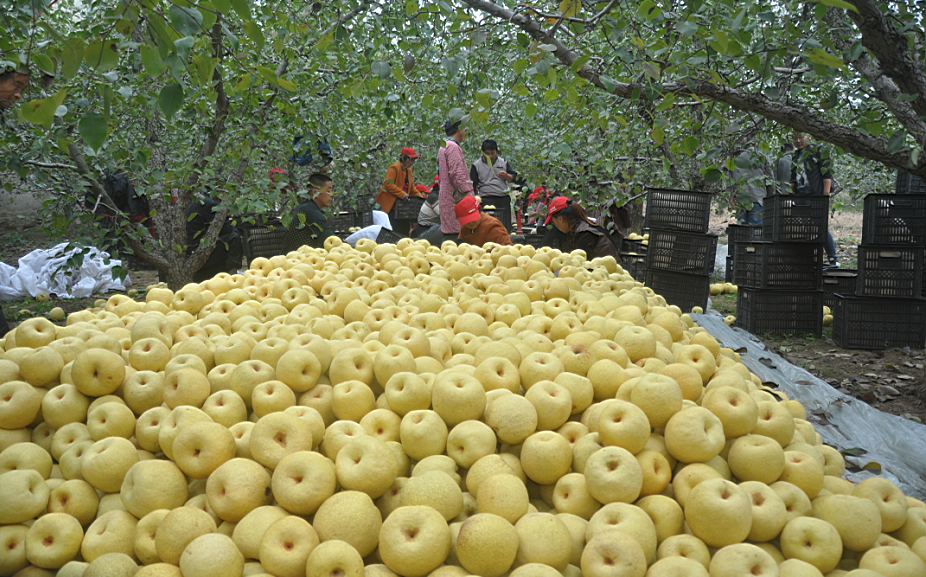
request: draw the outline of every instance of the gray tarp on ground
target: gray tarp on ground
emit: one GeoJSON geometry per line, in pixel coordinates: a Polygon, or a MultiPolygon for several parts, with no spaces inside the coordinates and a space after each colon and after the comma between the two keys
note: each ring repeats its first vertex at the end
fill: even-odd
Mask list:
{"type": "MultiPolygon", "coordinates": [[[[722,316],[714,310],[706,314],[691,314],[695,321],[712,335],[725,347],[729,347],[740,352],[742,362],[765,383],[773,383],[790,398],[800,401],[808,411],[808,417],[825,443],[838,449],[861,448],[868,452],[859,458],[846,457],[846,461],[860,467],[873,461],[882,465],[882,476],[889,478],[907,494],[922,499],[926,498],[926,425],[882,412],[857,399],[840,392],[807,371],[791,364],[781,357],[767,349],[763,342],[745,330],[724,325],[722,316]],[[831,415],[825,424],[810,412],[821,408],[831,415]]],[[[856,473],[848,473],[847,477],[856,482],[873,475],[869,472],[864,471],[856,473]]]]}

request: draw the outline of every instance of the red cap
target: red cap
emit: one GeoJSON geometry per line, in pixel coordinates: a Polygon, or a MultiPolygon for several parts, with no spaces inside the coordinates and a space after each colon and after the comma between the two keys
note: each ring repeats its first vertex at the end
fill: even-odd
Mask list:
{"type": "Polygon", "coordinates": [[[277,180],[276,175],[285,175],[288,173],[285,169],[278,167],[274,167],[270,169],[269,174],[271,181],[276,182],[277,180]]]}
{"type": "Polygon", "coordinates": [[[561,196],[552,200],[549,205],[546,217],[544,221],[544,225],[548,225],[554,215],[563,210],[572,202],[567,197],[561,196]]]}
{"type": "Polygon", "coordinates": [[[420,192],[428,194],[431,191],[423,184],[417,184],[415,188],[420,192]]]}
{"type": "Polygon", "coordinates": [[[455,213],[460,224],[464,225],[480,220],[479,203],[474,196],[466,196],[455,205],[455,213]]]}
{"type": "Polygon", "coordinates": [[[418,157],[414,149],[415,148],[407,147],[402,149],[401,154],[408,157],[417,159],[418,157]]]}

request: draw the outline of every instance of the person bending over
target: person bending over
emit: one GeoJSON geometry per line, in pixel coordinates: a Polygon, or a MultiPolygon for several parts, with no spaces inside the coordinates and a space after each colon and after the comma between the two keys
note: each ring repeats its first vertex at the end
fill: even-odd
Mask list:
{"type": "Polygon", "coordinates": [[[556,238],[562,251],[569,252],[578,249],[584,250],[589,260],[598,257],[612,256],[620,262],[618,250],[609,238],[606,232],[589,219],[584,209],[581,205],[566,197],[561,196],[552,200],[549,206],[545,220],[543,225],[553,224],[551,231],[548,235],[556,238]]]}
{"type": "Polygon", "coordinates": [[[502,245],[513,245],[509,234],[503,224],[497,219],[479,210],[479,201],[474,196],[466,196],[455,205],[455,215],[460,224],[461,228],[459,235],[459,241],[468,243],[475,246],[482,246],[488,242],[492,242],[502,245]]]}

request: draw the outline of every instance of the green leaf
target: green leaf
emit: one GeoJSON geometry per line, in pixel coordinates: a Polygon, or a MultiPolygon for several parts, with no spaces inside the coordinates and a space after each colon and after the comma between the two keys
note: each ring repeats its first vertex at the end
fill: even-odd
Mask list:
{"type": "Polygon", "coordinates": [[[175,4],[171,4],[168,13],[171,22],[180,33],[185,36],[193,36],[202,31],[203,16],[197,9],[190,7],[182,7],[175,4]]]}
{"type": "Polygon", "coordinates": [[[67,92],[63,90],[50,97],[44,99],[31,101],[23,105],[21,110],[22,118],[33,124],[44,126],[47,129],[51,129],[57,108],[61,105],[67,92]]]}
{"type": "Polygon", "coordinates": [[[146,44],[142,44],[140,47],[141,58],[146,72],[153,78],[160,76],[166,69],[166,65],[160,56],[157,49],[151,47],[146,44]]]}
{"type": "Polygon", "coordinates": [[[197,73],[196,75],[200,85],[207,85],[212,79],[216,63],[212,58],[204,56],[194,56],[192,60],[197,73]]]}
{"type": "Polygon", "coordinates": [[[159,97],[159,106],[169,121],[174,115],[182,107],[184,96],[183,88],[178,84],[171,84],[164,87],[161,91],[159,97]]]}
{"type": "Polygon", "coordinates": [[[33,53],[31,56],[33,61],[40,69],[50,74],[54,75],[56,71],[55,65],[51,58],[50,58],[44,54],[37,53],[33,53]]]}
{"type": "Polygon", "coordinates": [[[661,8],[652,0],[645,0],[637,7],[636,15],[640,18],[648,20],[653,20],[662,14],[661,8]]]}
{"type": "Polygon", "coordinates": [[[90,146],[95,152],[99,149],[105,141],[108,131],[108,125],[103,115],[89,110],[80,120],[78,124],[78,129],[81,136],[88,146],[90,146]]]}
{"type": "Polygon", "coordinates": [[[717,182],[721,180],[723,176],[722,171],[712,164],[710,167],[700,169],[701,174],[702,174],[707,182],[717,182]]]}
{"type": "Polygon", "coordinates": [[[695,34],[698,30],[698,25],[692,22],[688,21],[679,21],[676,25],[676,30],[678,31],[682,38],[689,38],[695,34]]]}
{"type": "Polygon", "coordinates": [[[83,39],[77,38],[68,38],[62,47],[61,58],[61,73],[65,79],[71,79],[77,72],[83,59],[84,47],[83,39]]]}
{"type": "Polygon", "coordinates": [[[564,17],[575,17],[578,13],[581,7],[581,3],[580,0],[562,0],[559,5],[560,11],[564,17]]]}
{"type": "Polygon", "coordinates": [[[646,75],[658,82],[662,74],[656,64],[652,62],[647,61],[643,63],[643,69],[646,75]]]}
{"type": "Polygon", "coordinates": [[[544,97],[544,101],[552,101],[558,99],[560,95],[559,91],[553,88],[551,88],[545,92],[544,97]]]}
{"type": "Polygon", "coordinates": [[[682,150],[686,155],[691,156],[695,153],[698,148],[700,143],[699,139],[692,136],[687,136],[683,141],[681,145],[682,150]]]}
{"type": "Polygon", "coordinates": [[[371,64],[371,68],[374,74],[375,74],[381,79],[386,79],[392,76],[392,71],[390,66],[388,62],[382,61],[375,61],[371,64]]]}
{"type": "Polygon", "coordinates": [[[84,53],[84,58],[88,65],[96,72],[102,73],[110,70],[118,64],[119,54],[115,42],[106,40],[98,40],[88,45],[84,53]]]}
{"type": "Polygon", "coordinates": [[[657,125],[654,125],[650,134],[651,138],[655,141],[657,145],[661,145],[664,140],[665,134],[663,129],[657,125]]]}
{"type": "Polygon", "coordinates": [[[250,20],[251,18],[250,6],[249,5],[248,0],[231,0],[231,3],[234,10],[243,20],[250,20]]]}
{"type": "Polygon", "coordinates": [[[416,0],[408,0],[405,5],[405,11],[407,16],[411,16],[419,11],[419,6],[416,0]]]}
{"type": "Polygon", "coordinates": [[[906,134],[905,130],[898,130],[892,135],[888,141],[887,145],[887,149],[891,154],[898,152],[901,148],[903,146],[906,134]]]}
{"type": "Polygon", "coordinates": [[[231,11],[231,4],[230,0],[211,0],[213,6],[217,11],[221,13],[226,14],[231,11]]]}
{"type": "Polygon", "coordinates": [[[248,38],[255,43],[258,51],[262,50],[265,44],[264,36],[259,26],[254,21],[248,21],[243,23],[243,27],[248,38]]]}
{"type": "Polygon", "coordinates": [[[810,62],[823,65],[831,68],[840,69],[846,69],[846,66],[842,59],[828,53],[822,48],[816,48],[805,54],[805,56],[810,62]]]}
{"type": "Polygon", "coordinates": [[[513,69],[516,74],[520,74],[527,68],[529,64],[528,60],[523,58],[518,58],[513,64],[513,69]]]}
{"type": "Polygon", "coordinates": [[[841,0],[813,0],[827,6],[835,7],[853,11],[858,13],[858,9],[853,5],[848,2],[841,0]]]}
{"type": "Polygon", "coordinates": [[[612,94],[616,89],[617,85],[615,81],[610,77],[605,75],[600,75],[599,79],[607,92],[612,94]]]}
{"type": "Polygon", "coordinates": [[[860,41],[856,41],[849,50],[849,58],[852,60],[857,60],[861,55],[864,47],[860,41]]]}

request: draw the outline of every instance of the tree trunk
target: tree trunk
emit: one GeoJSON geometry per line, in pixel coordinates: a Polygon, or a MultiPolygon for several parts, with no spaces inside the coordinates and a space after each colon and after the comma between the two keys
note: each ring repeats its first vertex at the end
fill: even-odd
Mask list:
{"type": "Polygon", "coordinates": [[[634,201],[628,204],[631,218],[631,230],[639,234],[642,234],[643,220],[644,218],[643,203],[634,201]]]}

